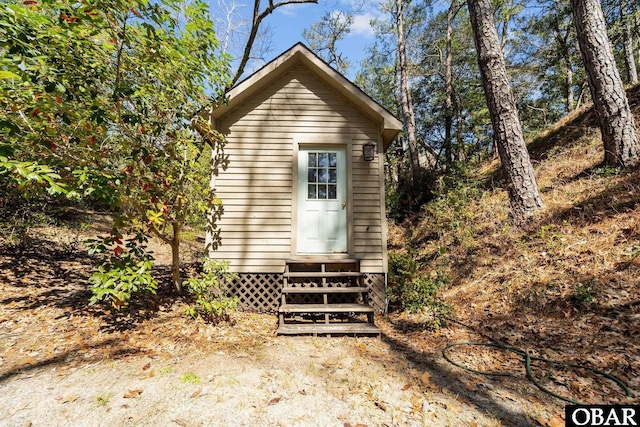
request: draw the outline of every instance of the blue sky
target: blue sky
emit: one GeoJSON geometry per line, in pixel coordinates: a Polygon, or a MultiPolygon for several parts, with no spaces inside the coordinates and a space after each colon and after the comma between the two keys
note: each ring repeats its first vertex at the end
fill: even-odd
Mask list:
{"type": "MultiPolygon", "coordinates": [[[[276,10],[271,17],[271,25],[276,35],[273,40],[278,54],[299,41],[305,43],[302,33],[303,29],[319,19],[328,10],[334,10],[341,5],[332,0],[326,1],[320,0],[318,4],[289,5],[276,10]]],[[[345,39],[338,43],[339,49],[351,63],[349,77],[354,77],[360,62],[366,55],[366,47],[374,42],[373,31],[369,23],[376,15],[375,8],[371,5],[356,15],[354,24],[350,32],[345,39]]]]}
{"type": "MultiPolygon", "coordinates": [[[[323,16],[326,11],[352,6],[347,0],[319,0],[318,4],[294,4],[283,6],[277,9],[263,21],[263,26],[270,27],[270,43],[271,49],[263,56],[268,62],[298,42],[306,43],[302,31],[323,16]]],[[[364,0],[358,8],[351,31],[347,37],[338,44],[341,53],[352,63],[346,77],[353,79],[359,68],[360,61],[366,56],[366,47],[374,42],[374,34],[369,22],[378,15],[378,3],[370,0],[364,0]]],[[[232,13],[236,21],[246,19],[252,12],[253,4],[252,0],[236,0],[235,8],[232,13]]],[[[213,15],[219,19],[229,14],[231,0],[210,0],[213,15]]],[[[234,30],[240,34],[242,28],[234,30]]],[[[254,64],[255,68],[264,64],[254,64]]],[[[248,74],[253,70],[247,70],[248,74]]]]}

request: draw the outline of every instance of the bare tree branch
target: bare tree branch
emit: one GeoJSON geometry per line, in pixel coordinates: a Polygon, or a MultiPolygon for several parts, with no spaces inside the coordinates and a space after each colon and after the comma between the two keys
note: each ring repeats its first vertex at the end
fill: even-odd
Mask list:
{"type": "Polygon", "coordinates": [[[251,28],[247,42],[238,68],[228,87],[233,87],[244,73],[244,70],[251,56],[251,52],[262,21],[277,8],[291,4],[299,4],[312,3],[317,4],[319,0],[287,0],[276,2],[269,0],[269,6],[265,8],[261,13],[260,8],[261,0],[254,0],[254,4],[253,19],[251,28]]]}

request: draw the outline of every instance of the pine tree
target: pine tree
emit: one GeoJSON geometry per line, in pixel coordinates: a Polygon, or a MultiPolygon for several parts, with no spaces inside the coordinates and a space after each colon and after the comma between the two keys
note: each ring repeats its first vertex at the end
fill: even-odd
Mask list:
{"type": "Polygon", "coordinates": [[[543,202],[538,189],[533,169],[526,147],[517,108],[507,75],[502,47],[496,30],[493,7],[490,0],[467,0],[471,23],[474,33],[477,52],[487,104],[489,109],[494,132],[494,138],[507,182],[507,186],[511,207],[512,217],[517,224],[522,224],[531,218],[536,211],[543,208],[543,202]]]}
{"type": "Polygon", "coordinates": [[[620,167],[634,167],[640,163],[640,145],[635,130],[635,124],[607,34],[604,16],[599,0],[571,0],[572,9],[581,53],[588,77],[588,81],[598,118],[605,150],[605,163],[611,166],[620,167]]]}

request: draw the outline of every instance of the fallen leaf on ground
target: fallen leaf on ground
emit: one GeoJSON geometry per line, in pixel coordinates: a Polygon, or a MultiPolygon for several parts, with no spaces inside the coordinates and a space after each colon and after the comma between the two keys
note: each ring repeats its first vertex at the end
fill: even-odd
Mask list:
{"type": "Polygon", "coordinates": [[[366,393],[367,397],[371,400],[375,400],[374,397],[371,387],[370,389],[370,386],[366,393]]]}
{"type": "Polygon", "coordinates": [[[424,372],[420,378],[420,379],[424,385],[428,385],[431,383],[430,378],[430,373],[428,372],[424,372]]]}
{"type": "Polygon", "coordinates": [[[411,386],[411,384],[410,383],[406,383],[403,387],[402,390],[404,391],[408,390],[411,386]]]}
{"type": "Polygon", "coordinates": [[[542,400],[537,397],[538,396],[533,396],[529,396],[528,398],[531,403],[536,403],[543,404],[542,400]]]}
{"type": "Polygon", "coordinates": [[[68,395],[70,396],[63,397],[60,401],[61,404],[73,402],[81,397],[81,395],[68,395]]]}
{"type": "Polygon", "coordinates": [[[142,367],[143,372],[144,371],[150,368],[151,367],[151,363],[148,363],[142,367]]]}
{"type": "Polygon", "coordinates": [[[153,370],[146,372],[139,373],[141,374],[136,375],[137,378],[143,379],[150,378],[155,376],[155,371],[153,370]]]}
{"type": "Polygon", "coordinates": [[[470,382],[468,383],[466,383],[463,385],[466,390],[471,391],[476,391],[477,389],[477,384],[470,382]]]}
{"type": "Polygon", "coordinates": [[[197,390],[190,395],[190,398],[194,398],[200,395],[202,391],[202,389],[199,389],[197,390]]]}
{"type": "Polygon", "coordinates": [[[459,413],[463,412],[462,411],[462,407],[460,405],[456,405],[458,404],[452,402],[449,406],[449,408],[459,413]]]}
{"type": "Polygon", "coordinates": [[[19,362],[19,365],[29,365],[34,364],[36,363],[36,359],[32,357],[28,357],[23,359],[19,362]]]}
{"type": "Polygon", "coordinates": [[[276,397],[272,399],[271,399],[268,404],[268,406],[270,406],[278,403],[281,399],[281,397],[276,397]]]}
{"type": "Polygon", "coordinates": [[[563,418],[558,415],[554,415],[554,416],[548,419],[544,425],[543,423],[544,426],[549,427],[563,427],[565,426],[565,422],[563,418]]]}
{"type": "Polygon", "coordinates": [[[133,389],[135,390],[130,390],[124,394],[123,398],[133,398],[138,396],[144,391],[141,389],[133,389]]]}
{"type": "Polygon", "coordinates": [[[413,406],[411,412],[414,413],[418,413],[423,412],[423,404],[424,400],[423,400],[422,396],[421,396],[414,394],[411,398],[411,402],[413,406]]]}
{"type": "Polygon", "coordinates": [[[540,424],[542,426],[547,426],[547,419],[541,416],[538,416],[535,418],[539,425],[540,424]]]}

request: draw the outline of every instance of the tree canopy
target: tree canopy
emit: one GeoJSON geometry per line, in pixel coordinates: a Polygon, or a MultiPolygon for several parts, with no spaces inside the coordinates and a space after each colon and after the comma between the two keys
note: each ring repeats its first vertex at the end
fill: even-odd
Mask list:
{"type": "MultiPolygon", "coordinates": [[[[208,146],[221,150],[224,140],[201,122],[202,135],[193,128],[192,121],[201,107],[215,98],[220,98],[229,81],[229,59],[220,51],[207,5],[199,0],[183,1],[108,0],[102,1],[26,0],[7,4],[0,11],[0,82],[2,90],[0,105],[0,173],[4,184],[21,192],[46,190],[52,194],[64,194],[70,198],[89,198],[109,205],[117,214],[115,228],[128,227],[158,236],[178,250],[179,232],[188,216],[196,210],[201,216],[215,200],[208,188],[211,155],[208,146]]],[[[117,228],[107,248],[117,256],[125,250],[117,228]]],[[[174,265],[174,285],[179,288],[178,266],[174,265]]]]}
{"type": "MultiPolygon", "coordinates": [[[[396,197],[398,189],[403,203],[396,204],[401,210],[412,206],[411,200],[417,193],[414,189],[406,190],[407,174],[414,161],[409,157],[410,147],[415,144],[419,149],[422,170],[427,169],[430,175],[443,177],[446,182],[454,182],[476,162],[497,156],[496,131],[491,125],[483,90],[483,81],[476,58],[468,9],[455,0],[443,4],[425,0],[403,1],[405,52],[404,56],[396,32],[397,8],[382,4],[372,25],[376,32],[375,42],[367,48],[369,53],[355,81],[372,96],[400,117],[403,111],[402,74],[407,73],[414,110],[416,143],[410,141],[410,131],[396,141],[397,150],[390,150],[388,155],[391,196],[396,197]]],[[[492,3],[495,26],[525,138],[530,137],[562,117],[592,100],[586,70],[590,66],[582,61],[570,0],[501,0],[492,3]]],[[[616,2],[602,1],[608,36],[612,41],[614,66],[621,69],[623,83],[633,84],[636,58],[628,52],[638,52],[639,36],[637,25],[638,3],[633,1],[616,2]]],[[[419,182],[422,194],[435,193],[441,180],[432,179],[419,182]]],[[[634,161],[608,162],[613,165],[634,165],[634,161]]],[[[603,152],[613,152],[610,148],[603,147],[603,152]]]]}

